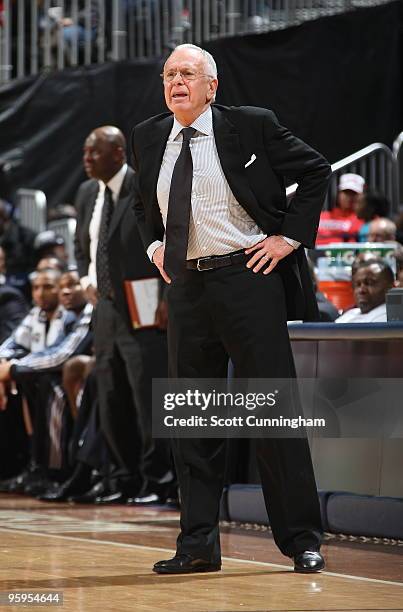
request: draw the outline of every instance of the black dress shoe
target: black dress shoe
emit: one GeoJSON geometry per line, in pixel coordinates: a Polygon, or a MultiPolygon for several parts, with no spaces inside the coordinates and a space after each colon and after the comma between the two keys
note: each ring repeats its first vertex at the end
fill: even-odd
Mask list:
{"type": "Polygon", "coordinates": [[[325,562],[323,557],[320,552],[314,551],[305,551],[294,556],[294,571],[301,573],[314,573],[323,570],[325,566],[325,562]]]}
{"type": "Polygon", "coordinates": [[[59,487],[59,483],[52,481],[47,478],[42,478],[29,483],[24,487],[24,493],[29,496],[36,497],[39,495],[43,494],[47,491],[55,490],[59,487]]]}
{"type": "Polygon", "coordinates": [[[74,503],[87,504],[91,504],[95,503],[96,498],[105,495],[109,495],[111,492],[107,484],[102,480],[97,483],[90,489],[86,492],[80,495],[73,495],[67,498],[67,500],[74,503]]]}
{"type": "Polygon", "coordinates": [[[56,488],[52,488],[37,496],[37,499],[50,502],[62,502],[67,501],[69,497],[82,495],[85,493],[95,484],[92,480],[91,475],[92,471],[90,467],[79,462],[72,475],[57,487],[56,488]]]}
{"type": "Polygon", "coordinates": [[[79,484],[71,482],[71,478],[64,483],[60,485],[55,488],[52,488],[37,496],[37,500],[38,499],[42,501],[55,502],[62,502],[67,501],[70,497],[74,496],[78,496],[82,495],[88,491],[88,482],[79,486],[79,484]]]}
{"type": "Polygon", "coordinates": [[[43,480],[45,478],[45,474],[44,470],[40,467],[35,465],[34,463],[30,463],[24,471],[16,476],[6,480],[0,481],[0,492],[13,492],[17,493],[24,492],[25,487],[29,484],[31,484],[39,480],[43,480]]]}
{"type": "Polygon", "coordinates": [[[186,554],[180,554],[169,560],[163,560],[156,563],[153,568],[153,571],[159,574],[185,574],[192,573],[213,572],[221,570],[221,562],[216,563],[212,563],[200,558],[195,558],[186,554]]]}

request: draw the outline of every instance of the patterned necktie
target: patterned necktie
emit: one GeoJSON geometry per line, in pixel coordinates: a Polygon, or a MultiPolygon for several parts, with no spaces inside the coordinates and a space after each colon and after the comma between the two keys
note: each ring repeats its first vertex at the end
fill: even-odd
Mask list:
{"type": "Polygon", "coordinates": [[[189,225],[191,205],[191,198],[193,171],[193,164],[189,144],[196,131],[195,128],[182,128],[183,141],[181,150],[174,167],[170,188],[166,228],[166,240],[164,260],[164,267],[171,279],[177,278],[184,274],[188,243],[189,225]]]}
{"type": "Polygon", "coordinates": [[[98,239],[98,243],[96,255],[96,269],[98,293],[100,297],[110,297],[113,291],[109,267],[109,259],[107,247],[109,228],[114,209],[114,205],[111,191],[109,187],[105,187],[104,200],[102,211],[101,220],[98,239]]]}

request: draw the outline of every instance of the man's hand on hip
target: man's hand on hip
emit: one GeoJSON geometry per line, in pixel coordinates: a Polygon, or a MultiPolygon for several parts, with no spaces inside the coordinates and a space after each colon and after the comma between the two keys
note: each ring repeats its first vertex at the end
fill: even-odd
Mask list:
{"type": "Polygon", "coordinates": [[[294,249],[282,236],[272,235],[252,247],[245,250],[245,254],[249,255],[249,254],[254,253],[254,255],[250,258],[246,264],[248,268],[253,268],[253,272],[258,273],[265,265],[270,264],[264,269],[263,274],[267,275],[275,268],[279,261],[290,254],[294,249]]]}
{"type": "Polygon", "coordinates": [[[153,255],[152,258],[153,262],[157,267],[162,277],[167,283],[171,283],[171,279],[170,278],[165,271],[163,265],[164,267],[164,246],[162,245],[155,250],[153,255]]]}

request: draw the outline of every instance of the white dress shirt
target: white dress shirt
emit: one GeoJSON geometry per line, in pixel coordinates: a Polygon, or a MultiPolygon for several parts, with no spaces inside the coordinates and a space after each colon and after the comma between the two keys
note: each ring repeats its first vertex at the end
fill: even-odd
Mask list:
{"type": "MultiPolygon", "coordinates": [[[[90,245],[90,261],[87,275],[81,278],[81,286],[85,289],[90,285],[97,288],[96,265],[96,256],[98,244],[98,239],[101,221],[105,190],[106,184],[99,180],[99,189],[89,227],[90,245]]],[[[121,189],[128,167],[126,162],[115,175],[110,180],[107,184],[111,191],[114,204],[118,201],[121,189]]]]}
{"type": "MultiPolygon", "coordinates": [[[[193,174],[187,260],[214,255],[221,255],[253,246],[267,236],[237,201],[230,188],[222,169],[215,142],[211,106],[190,125],[197,130],[190,142],[190,147],[193,164],[193,174]]],[[[165,227],[166,225],[170,187],[174,167],[181,150],[183,139],[181,132],[184,126],[175,118],[166,146],[157,183],[157,198],[165,227]]],[[[148,246],[147,252],[151,260],[156,248],[162,244],[159,240],[148,246]]],[[[295,249],[300,244],[290,239],[286,239],[295,249]]]]}

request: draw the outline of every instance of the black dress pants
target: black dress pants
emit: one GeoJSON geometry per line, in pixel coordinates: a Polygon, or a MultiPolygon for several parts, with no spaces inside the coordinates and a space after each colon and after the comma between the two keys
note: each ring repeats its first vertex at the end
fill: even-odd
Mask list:
{"type": "Polygon", "coordinates": [[[170,470],[169,453],[166,441],[160,441],[167,449],[165,454],[166,464],[161,461],[161,451],[159,442],[154,441],[151,434],[152,424],[151,398],[153,377],[167,377],[167,355],[166,334],[154,329],[147,329],[130,332],[125,321],[119,313],[111,300],[100,298],[95,311],[94,338],[100,421],[101,428],[109,448],[111,459],[116,469],[111,479],[119,484],[113,485],[129,495],[137,495],[158,470],[161,476],[170,470]]]}
{"type": "MultiPolygon", "coordinates": [[[[173,282],[168,291],[169,319],[169,362],[170,376],[177,378],[226,378],[228,358],[233,360],[235,378],[295,378],[295,370],[286,322],[286,308],[283,283],[280,274],[275,270],[269,275],[255,274],[243,264],[208,271],[187,271],[184,278],[173,282]]],[[[257,439],[257,458],[265,501],[274,538],[283,555],[292,556],[305,550],[316,550],[320,547],[322,531],[319,503],[308,442],[305,438],[257,439]]],[[[220,558],[219,529],[219,506],[224,480],[227,443],[221,439],[176,439],[172,441],[174,457],[182,500],[181,517],[181,529],[176,550],[217,563],[220,558]]]]}

